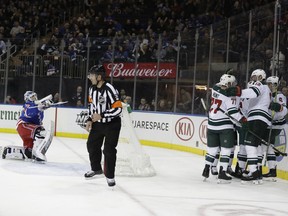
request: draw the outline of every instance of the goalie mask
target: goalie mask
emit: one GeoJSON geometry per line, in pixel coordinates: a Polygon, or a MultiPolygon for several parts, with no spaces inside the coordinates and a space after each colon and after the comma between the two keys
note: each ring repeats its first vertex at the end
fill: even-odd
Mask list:
{"type": "Polygon", "coordinates": [[[257,69],[253,71],[250,78],[252,81],[262,81],[266,79],[266,72],[262,69],[257,69]]]}
{"type": "Polygon", "coordinates": [[[227,74],[223,74],[220,79],[220,82],[218,84],[222,86],[229,87],[236,86],[237,84],[237,82],[235,76],[227,74]]]}
{"type": "Polygon", "coordinates": [[[26,91],[24,95],[24,98],[25,102],[31,101],[29,102],[37,101],[38,100],[37,95],[35,92],[31,91],[26,91]]]}
{"type": "Polygon", "coordinates": [[[276,92],[279,85],[279,78],[276,76],[271,76],[267,78],[266,82],[272,92],[276,92]]]}

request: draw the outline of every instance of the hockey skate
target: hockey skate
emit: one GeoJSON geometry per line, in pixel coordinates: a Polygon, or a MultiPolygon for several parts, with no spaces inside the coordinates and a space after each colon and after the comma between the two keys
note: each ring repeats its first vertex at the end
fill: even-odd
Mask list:
{"type": "Polygon", "coordinates": [[[202,175],[204,178],[203,182],[204,180],[205,182],[208,177],[209,179],[210,165],[209,164],[206,164],[203,171],[202,175]]]}
{"type": "Polygon", "coordinates": [[[95,171],[91,170],[92,171],[88,171],[88,172],[84,174],[85,179],[87,179],[87,180],[96,178],[102,176],[103,172],[102,170],[95,171]]]}
{"type": "Polygon", "coordinates": [[[115,180],[113,177],[112,179],[106,178],[108,186],[110,187],[114,187],[116,184],[115,180]]]}
{"type": "Polygon", "coordinates": [[[263,175],[263,179],[266,180],[275,182],[277,181],[276,179],[277,175],[277,171],[275,167],[274,169],[270,169],[268,173],[264,174],[263,175]]]}
{"type": "Polygon", "coordinates": [[[243,170],[239,167],[239,163],[237,163],[235,169],[235,171],[231,173],[228,173],[231,175],[236,178],[241,179],[242,178],[243,170]]]}
{"type": "Polygon", "coordinates": [[[231,166],[228,166],[227,169],[227,173],[231,176],[235,177],[235,172],[233,171],[231,166]]]}
{"type": "Polygon", "coordinates": [[[220,166],[219,174],[218,175],[218,179],[217,183],[219,184],[223,184],[224,182],[224,184],[231,183],[232,177],[226,175],[226,171],[224,171],[222,166],[220,166]]]}
{"type": "Polygon", "coordinates": [[[263,184],[263,179],[262,170],[262,166],[258,166],[258,176],[259,174],[258,178],[258,182],[259,184],[263,184]]]}
{"type": "Polygon", "coordinates": [[[242,184],[246,184],[247,182],[251,182],[253,184],[257,184],[261,183],[259,181],[259,171],[257,170],[252,173],[251,172],[247,174],[243,174],[242,179],[241,177],[241,182],[242,184]]]}
{"type": "Polygon", "coordinates": [[[211,169],[211,173],[212,175],[217,177],[218,175],[219,174],[216,166],[212,166],[211,169]]]}

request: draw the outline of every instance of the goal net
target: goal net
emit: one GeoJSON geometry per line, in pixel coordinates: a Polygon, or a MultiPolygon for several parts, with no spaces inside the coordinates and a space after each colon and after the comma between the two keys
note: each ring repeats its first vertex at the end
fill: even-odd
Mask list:
{"type": "Polygon", "coordinates": [[[151,164],[149,155],[147,155],[144,151],[132,125],[132,121],[130,117],[130,113],[128,111],[128,107],[126,103],[122,103],[123,108],[122,115],[121,120],[122,118],[122,125],[120,133],[118,146],[117,148],[117,152],[116,175],[123,176],[147,177],[156,175],[155,170],[151,164]]]}

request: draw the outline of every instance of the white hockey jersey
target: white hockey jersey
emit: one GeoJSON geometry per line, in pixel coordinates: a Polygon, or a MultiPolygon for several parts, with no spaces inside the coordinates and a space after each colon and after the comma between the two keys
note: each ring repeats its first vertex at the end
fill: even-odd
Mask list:
{"type": "Polygon", "coordinates": [[[286,98],[281,92],[277,92],[277,94],[273,97],[272,98],[272,102],[275,102],[280,104],[284,107],[283,108],[280,112],[271,111],[272,121],[272,128],[275,129],[280,129],[284,128],[285,123],[286,125],[286,120],[285,116],[287,115],[286,98]]]}
{"type": "Polygon", "coordinates": [[[260,81],[256,81],[247,89],[242,90],[241,98],[245,99],[243,98],[249,99],[248,112],[248,121],[255,120],[259,120],[264,121],[267,125],[271,125],[271,112],[269,111],[269,107],[271,100],[271,92],[268,86],[267,85],[263,85],[260,81]]]}
{"type": "Polygon", "coordinates": [[[243,117],[239,112],[239,108],[236,97],[228,97],[221,93],[221,91],[224,91],[217,85],[212,88],[211,104],[209,112],[208,125],[208,129],[214,130],[233,129],[234,129],[234,125],[229,116],[231,116],[238,121],[243,117]]]}

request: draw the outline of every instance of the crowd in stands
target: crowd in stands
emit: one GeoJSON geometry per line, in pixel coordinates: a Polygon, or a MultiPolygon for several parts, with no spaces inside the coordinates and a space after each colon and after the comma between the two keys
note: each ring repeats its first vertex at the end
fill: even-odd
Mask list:
{"type": "Polygon", "coordinates": [[[53,21],[59,20],[60,18],[64,19],[64,16],[68,16],[68,12],[72,10],[79,5],[79,0],[22,0],[11,1],[9,0],[0,0],[1,7],[0,10],[0,45],[3,39],[6,43],[9,39],[11,43],[19,46],[19,49],[22,49],[25,38],[26,40],[31,35],[35,37],[41,36],[45,36],[47,31],[46,26],[53,21]]]}
{"type": "MultiPolygon", "coordinates": [[[[86,1],[86,6],[85,11],[69,20],[62,25],[54,28],[51,37],[42,41],[39,50],[40,54],[50,55],[60,54],[61,39],[65,40],[65,54],[70,56],[71,60],[75,60],[76,55],[86,56],[88,37],[91,41],[91,52],[95,54],[96,58],[101,58],[102,61],[122,61],[135,61],[135,57],[140,61],[155,61],[159,55],[162,61],[175,61],[177,49],[177,32],[187,33],[192,32],[196,29],[220,21],[237,14],[274,1],[270,0],[254,1],[256,0],[186,0],[182,1],[172,0],[160,0],[156,1],[142,0],[138,0],[94,1],[86,1]],[[161,53],[157,54],[159,33],[161,36],[161,53]],[[136,47],[136,37],[138,36],[139,49],[137,54],[136,47]]],[[[241,51],[239,47],[244,42],[237,40],[242,38],[246,41],[245,30],[240,34],[232,31],[232,50],[238,60],[241,55],[241,51]]],[[[255,41],[256,45],[263,42],[269,36],[267,35],[256,35],[255,41]]],[[[268,26],[264,26],[261,32],[269,33],[272,30],[268,26]]],[[[206,36],[210,36],[204,32],[202,37],[204,41],[206,36]]],[[[183,48],[186,48],[185,44],[182,40],[183,48]]]]}
{"type": "MultiPolygon", "coordinates": [[[[32,0],[16,1],[0,0],[1,5],[6,5],[0,8],[0,54],[6,51],[5,43],[9,37],[11,43],[20,45],[25,37],[36,31],[40,32],[41,40],[38,50],[39,55],[60,55],[62,44],[64,47],[64,52],[73,63],[78,55],[86,59],[88,42],[91,42],[90,52],[92,57],[103,62],[120,61],[134,62],[136,58],[140,62],[156,61],[158,57],[163,61],[176,61],[178,44],[178,32],[189,35],[189,39],[182,38],[181,43],[182,50],[188,47],[191,51],[194,44],[193,37],[196,28],[207,29],[200,32],[199,46],[209,48],[209,28],[204,28],[213,23],[224,21],[229,17],[239,14],[269,3],[275,3],[273,0],[161,0],[154,1],[148,0],[84,0],[85,6],[81,12],[71,17],[52,29],[46,30],[45,25],[50,22],[64,16],[67,10],[75,11],[79,4],[78,0],[56,0],[36,1],[32,0]],[[159,39],[161,34],[161,53],[157,52],[159,39]]],[[[273,44],[273,33],[274,27],[273,22],[274,4],[271,4],[267,11],[257,10],[253,14],[256,18],[271,17],[271,19],[262,19],[258,22],[253,24],[252,31],[252,45],[251,59],[265,59],[268,69],[271,64],[271,52],[273,44]]],[[[248,39],[248,27],[231,29],[229,61],[238,62],[242,59],[246,60],[247,50],[248,39]]],[[[288,56],[287,49],[287,34],[283,34],[280,39],[281,45],[281,51],[284,56],[288,56]]],[[[215,47],[223,53],[223,63],[226,56],[225,39],[221,41],[215,40],[215,47]]],[[[288,15],[284,14],[281,19],[282,32],[287,31],[288,21],[288,15]]],[[[170,103],[165,110],[170,110],[173,104],[170,100],[158,102],[158,107],[170,103]]],[[[179,104],[179,108],[187,112],[186,104],[179,104]]],[[[200,55],[206,57],[209,50],[203,49],[200,55]]],[[[288,0],[282,0],[281,4],[285,10],[288,0]]],[[[149,105],[153,111],[153,101],[149,105]]],[[[187,110],[191,109],[189,101],[187,110]]],[[[237,20],[238,25],[242,20],[237,20]]],[[[246,25],[248,15],[246,15],[246,25]]]]}
{"type": "MultiPolygon", "coordinates": [[[[90,0],[86,0],[82,13],[72,17],[64,23],[51,29],[52,33],[52,37],[43,39],[39,48],[39,53],[43,55],[54,55],[60,53],[62,38],[65,42],[65,54],[71,57],[71,61],[75,60],[76,55],[86,56],[88,38],[91,38],[91,52],[94,52],[97,58],[101,58],[102,61],[125,61],[135,61],[136,57],[140,61],[155,61],[159,55],[162,61],[175,61],[177,49],[177,32],[193,32],[196,28],[200,28],[220,21],[235,15],[275,1],[269,0],[263,0],[259,1],[253,0],[186,0],[182,1],[176,0],[159,0],[155,1],[147,0],[116,0],[112,1],[90,0]],[[161,36],[161,53],[157,54],[159,33],[161,36]],[[136,39],[137,35],[139,39],[139,50],[135,50],[136,39]]],[[[5,52],[6,47],[1,41],[10,39],[13,44],[21,45],[26,37],[34,32],[38,31],[43,36],[47,33],[46,24],[60,17],[64,17],[66,12],[79,6],[78,0],[59,0],[35,1],[31,0],[21,1],[16,1],[0,0],[1,4],[6,6],[0,9],[0,44],[1,52],[5,52]]],[[[264,22],[260,32],[255,30],[255,39],[253,39],[254,47],[260,49],[269,41],[273,20],[270,20],[272,24],[264,22]]],[[[241,56],[241,45],[247,38],[245,30],[242,32],[232,32],[232,42],[231,43],[232,51],[231,55],[238,60],[241,56]]],[[[201,38],[205,44],[205,36],[210,36],[204,32],[201,38]]],[[[281,1],[285,6],[287,1],[281,1]]],[[[185,44],[182,40],[183,48],[185,48],[185,44]]]]}

